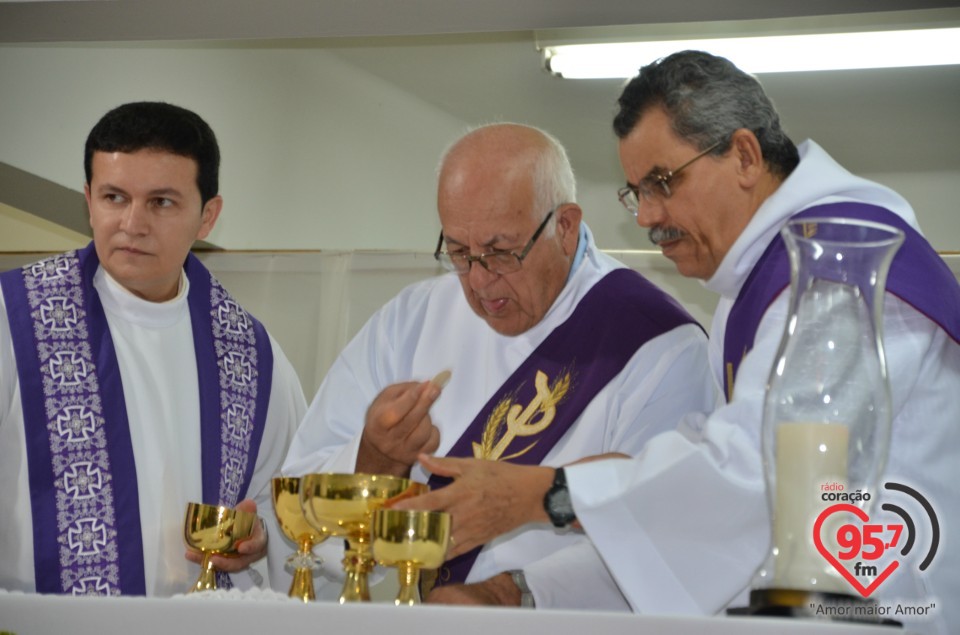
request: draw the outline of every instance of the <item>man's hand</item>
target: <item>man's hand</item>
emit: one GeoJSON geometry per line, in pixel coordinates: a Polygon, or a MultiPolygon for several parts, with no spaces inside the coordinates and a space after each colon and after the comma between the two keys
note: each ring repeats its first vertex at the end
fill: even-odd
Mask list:
{"type": "Polygon", "coordinates": [[[359,473],[383,474],[407,477],[419,453],[435,452],[439,444],[440,436],[438,428],[432,424],[428,410],[441,393],[440,386],[430,381],[420,383],[412,382],[396,384],[387,387],[377,396],[366,413],[366,420],[360,443],[355,471],[359,473]]]}
{"type": "Polygon", "coordinates": [[[524,466],[503,462],[473,459],[440,458],[422,455],[418,458],[421,464],[434,474],[453,477],[455,481],[447,486],[422,495],[402,500],[392,506],[397,509],[436,510],[449,512],[452,517],[450,547],[447,556],[448,560],[526,523],[549,520],[543,508],[542,500],[553,481],[553,468],[537,466],[524,466]]]}
{"type": "Polygon", "coordinates": [[[512,577],[509,573],[502,573],[485,581],[471,584],[457,584],[435,587],[429,594],[425,602],[435,604],[479,605],[500,606],[520,606],[521,598],[521,592],[514,583],[512,577]]]}
{"type": "MultiPolygon", "coordinates": [[[[219,570],[230,573],[239,572],[263,557],[267,554],[267,536],[259,516],[255,520],[251,537],[237,545],[237,551],[238,555],[229,557],[217,555],[212,556],[211,562],[219,570]]],[[[253,499],[245,499],[236,505],[236,510],[257,514],[257,505],[253,499]]],[[[198,564],[202,563],[202,554],[192,551],[186,551],[187,559],[198,564]]]]}

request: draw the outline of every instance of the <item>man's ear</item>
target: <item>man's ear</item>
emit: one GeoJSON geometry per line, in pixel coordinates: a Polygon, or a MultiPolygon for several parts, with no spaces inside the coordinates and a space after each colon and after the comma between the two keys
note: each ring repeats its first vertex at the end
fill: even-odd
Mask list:
{"type": "Polygon", "coordinates": [[[565,255],[572,256],[576,252],[580,231],[580,224],[582,220],[582,209],[575,203],[568,203],[560,206],[555,213],[557,226],[557,232],[565,255]]]}
{"type": "Polygon", "coordinates": [[[761,177],[767,170],[759,141],[753,132],[744,128],[735,131],[731,136],[731,146],[730,150],[737,162],[736,170],[742,186],[749,187],[755,186],[761,177]]]}
{"type": "Polygon", "coordinates": [[[201,213],[202,218],[202,222],[197,234],[196,239],[201,240],[206,238],[212,230],[219,216],[222,209],[223,203],[222,197],[218,195],[211,199],[205,204],[201,213]]]}

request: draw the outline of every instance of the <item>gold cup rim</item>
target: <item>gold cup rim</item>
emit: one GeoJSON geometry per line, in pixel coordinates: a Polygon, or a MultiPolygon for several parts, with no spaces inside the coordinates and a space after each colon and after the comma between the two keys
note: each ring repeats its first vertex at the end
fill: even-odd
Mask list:
{"type": "Polygon", "coordinates": [[[350,473],[320,472],[301,475],[301,494],[302,498],[319,484],[327,485],[333,488],[357,487],[369,484],[385,485],[388,490],[398,492],[392,496],[387,497],[384,504],[388,505],[397,501],[424,493],[429,490],[428,484],[405,477],[390,475],[363,473],[350,473]],[[396,485],[392,488],[390,484],[396,485]]]}
{"type": "Polygon", "coordinates": [[[258,514],[253,512],[248,512],[224,505],[211,504],[196,502],[188,502],[186,508],[188,514],[191,509],[209,512],[215,510],[222,514],[232,515],[236,518],[247,520],[248,518],[252,522],[255,520],[258,514]]]}
{"type": "Polygon", "coordinates": [[[257,517],[256,513],[239,510],[228,506],[194,502],[189,502],[186,507],[184,521],[184,541],[189,548],[199,552],[219,553],[226,554],[243,542],[252,538],[257,517]],[[218,517],[218,523],[207,526],[207,528],[216,526],[226,520],[231,520],[232,549],[226,550],[219,548],[205,548],[192,539],[191,523],[200,518],[214,514],[218,517]]]}
{"type": "Polygon", "coordinates": [[[414,518],[421,516],[439,518],[437,519],[450,518],[449,512],[437,510],[400,509],[395,509],[384,507],[374,511],[374,514],[382,517],[392,517],[390,516],[414,518]]]}
{"type": "Polygon", "coordinates": [[[315,527],[322,526],[324,530],[333,535],[348,535],[366,532],[365,526],[370,522],[374,509],[391,505],[396,501],[428,491],[428,485],[403,477],[363,473],[330,473],[304,474],[300,495],[306,518],[315,527]],[[345,502],[358,505],[347,515],[328,514],[326,508],[329,504],[345,502]]]}
{"type": "Polygon", "coordinates": [[[449,548],[451,524],[451,517],[448,512],[428,510],[403,510],[379,509],[374,512],[371,525],[371,540],[373,552],[377,561],[388,566],[394,566],[400,563],[419,566],[434,567],[441,565],[449,548]]]}

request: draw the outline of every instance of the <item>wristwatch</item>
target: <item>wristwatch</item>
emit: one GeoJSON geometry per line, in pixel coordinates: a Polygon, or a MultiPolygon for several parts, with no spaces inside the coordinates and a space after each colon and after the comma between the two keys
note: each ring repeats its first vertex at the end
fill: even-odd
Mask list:
{"type": "Polygon", "coordinates": [[[556,468],[553,484],[544,497],[544,508],[554,527],[563,528],[567,527],[577,519],[574,511],[567,486],[564,468],[556,468]]]}

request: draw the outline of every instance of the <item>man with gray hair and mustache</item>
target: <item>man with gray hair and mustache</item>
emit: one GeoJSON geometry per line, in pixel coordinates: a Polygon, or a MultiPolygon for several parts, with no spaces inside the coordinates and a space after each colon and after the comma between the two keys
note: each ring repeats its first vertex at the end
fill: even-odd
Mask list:
{"type": "MultiPolygon", "coordinates": [[[[456,457],[477,457],[489,463],[561,466],[582,456],[609,453],[634,456],[657,433],[672,428],[690,407],[710,410],[718,397],[708,371],[704,332],[678,304],[638,274],[598,250],[577,206],[573,172],[562,145],[544,131],[512,123],[480,127],[454,142],[441,161],[437,199],[441,230],[434,257],[449,273],[408,287],[372,317],[332,366],[295,437],[283,469],[288,476],[314,472],[359,472],[429,479],[416,457],[425,452],[456,457]],[[443,370],[452,373],[446,386],[430,380],[443,370]]],[[[426,601],[624,610],[629,608],[590,542],[582,534],[543,525],[519,529],[446,563],[426,601]]],[[[516,492],[502,491],[494,495],[510,499],[516,492]]],[[[434,476],[429,483],[438,488],[444,481],[434,476]]],[[[317,593],[329,597],[331,584],[317,593]]]]}
{"type": "MultiPolygon", "coordinates": [[[[627,184],[619,193],[621,202],[684,276],[699,278],[720,297],[710,333],[711,366],[729,401],[711,419],[738,424],[759,444],[765,390],[788,317],[790,269],[780,231],[789,220],[825,217],[880,223],[900,229],[906,236],[891,265],[884,298],[882,332],[892,400],[893,421],[889,455],[881,482],[895,481],[913,487],[932,503],[947,534],[960,527],[960,499],[953,485],[960,474],[954,457],[960,449],[960,402],[954,397],[960,378],[960,284],[921,233],[913,209],[903,197],[888,188],[849,173],[810,139],[796,146],[782,129],[778,113],[758,81],[725,59],[697,51],[683,51],[644,67],[622,92],[614,125],[627,184]]],[[[899,618],[917,632],[946,632],[946,624],[960,624],[960,584],[956,575],[960,550],[947,548],[926,572],[910,560],[872,595],[872,600],[941,607],[930,619],[899,618]]],[[[874,504],[875,518],[889,497],[881,489],[874,504]]]]}

